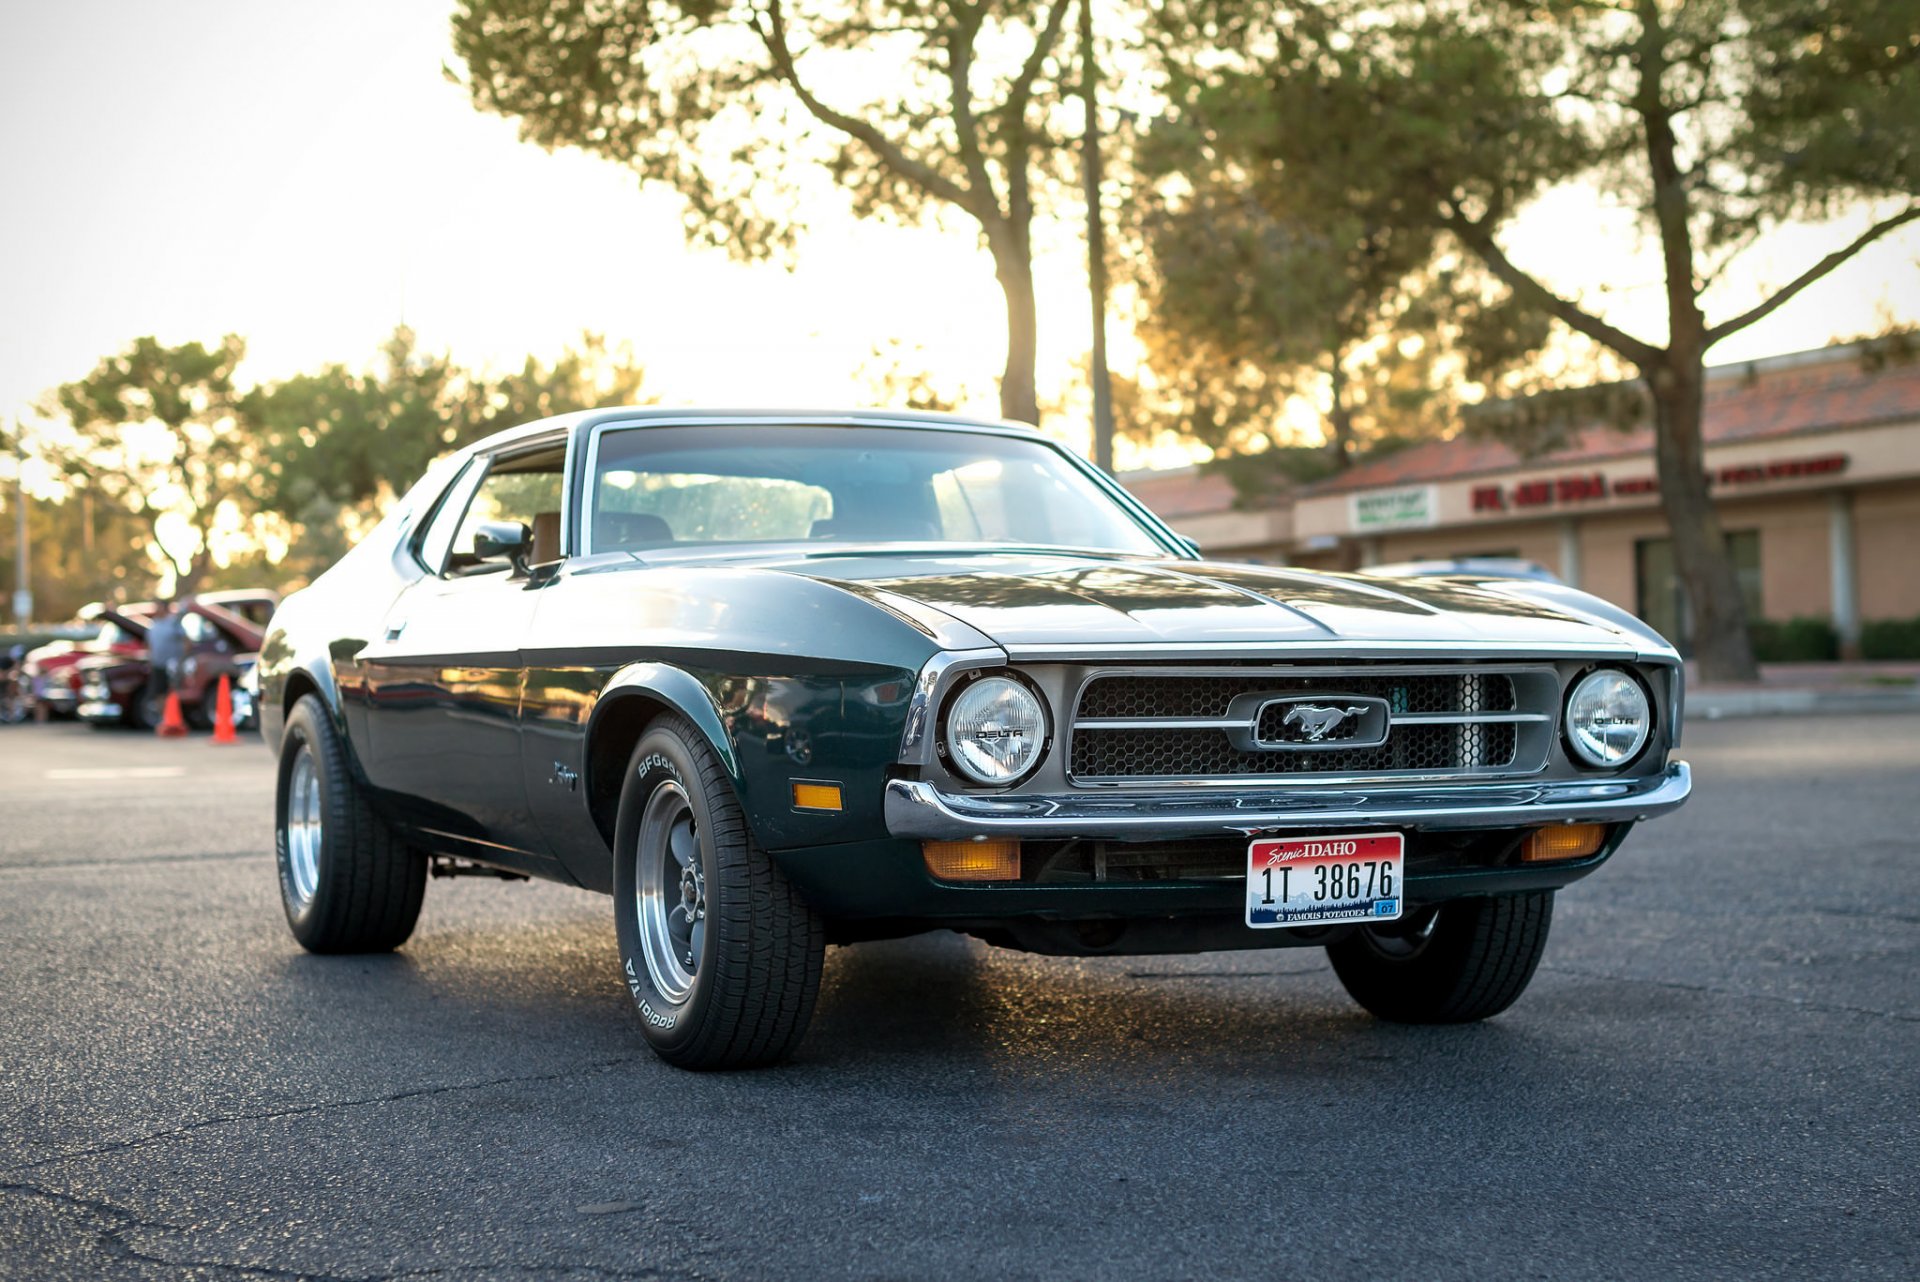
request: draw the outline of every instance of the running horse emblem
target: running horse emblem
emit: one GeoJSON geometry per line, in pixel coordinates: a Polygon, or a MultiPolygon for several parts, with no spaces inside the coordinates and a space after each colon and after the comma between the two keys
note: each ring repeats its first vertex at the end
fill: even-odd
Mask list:
{"type": "Polygon", "coordinates": [[[1301,703],[1292,708],[1283,719],[1283,726],[1298,726],[1305,734],[1307,742],[1322,742],[1333,731],[1350,719],[1360,717],[1367,709],[1361,706],[1336,707],[1301,703]]]}

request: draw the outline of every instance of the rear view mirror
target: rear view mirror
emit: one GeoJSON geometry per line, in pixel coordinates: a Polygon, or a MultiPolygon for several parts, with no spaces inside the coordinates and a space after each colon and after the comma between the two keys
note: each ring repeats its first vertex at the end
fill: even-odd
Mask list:
{"type": "Polygon", "coordinates": [[[532,533],[526,524],[510,521],[482,522],[475,530],[473,538],[473,554],[480,561],[508,560],[516,573],[523,574],[528,571],[527,558],[531,550],[532,533]]]}

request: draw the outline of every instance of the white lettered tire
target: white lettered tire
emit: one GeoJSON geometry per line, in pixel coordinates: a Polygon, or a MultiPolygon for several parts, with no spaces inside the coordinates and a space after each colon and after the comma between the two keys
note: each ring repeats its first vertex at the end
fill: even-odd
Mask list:
{"type": "Polygon", "coordinates": [[[824,933],[819,919],[753,839],[723,767],[698,730],[681,716],[669,715],[656,720],[642,736],[629,762],[620,798],[614,844],[614,898],[622,977],[635,1003],[644,1037],[661,1058],[679,1067],[702,1070],[759,1067],[788,1057],[807,1029],[817,994],[824,953],[824,933]]]}

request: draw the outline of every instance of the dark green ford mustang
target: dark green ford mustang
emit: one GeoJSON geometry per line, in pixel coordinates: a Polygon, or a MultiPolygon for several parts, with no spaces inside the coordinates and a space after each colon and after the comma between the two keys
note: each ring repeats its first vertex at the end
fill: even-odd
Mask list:
{"type": "Polygon", "coordinates": [[[1478,1020],[1517,999],[1544,948],[1554,891],[1608,859],[1634,822],[1682,804],[1690,774],[1668,755],[1678,738],[1682,672],[1673,649],[1633,617],[1578,591],[1538,581],[1382,580],[1208,562],[1106,477],[1026,428],[924,415],[599,411],[535,422],[470,447],[433,469],[362,544],[277,613],[261,655],[261,722],[279,754],[277,852],[285,910],[296,938],[314,951],[390,950],[410,935],[429,872],[535,875],[612,894],[624,980],[655,1050],[688,1068],[776,1061],[805,1033],[827,945],[950,927],[1004,946],[1064,955],[1323,945],[1352,996],[1382,1018],[1411,1021],[1478,1020]]]}

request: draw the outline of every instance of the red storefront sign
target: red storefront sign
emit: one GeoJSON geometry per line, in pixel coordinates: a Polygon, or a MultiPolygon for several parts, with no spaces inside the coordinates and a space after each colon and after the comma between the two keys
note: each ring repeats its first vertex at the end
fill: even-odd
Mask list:
{"type": "MultiPolygon", "coordinates": [[[[1653,475],[1628,477],[1609,482],[1604,473],[1594,472],[1520,482],[1509,486],[1489,485],[1475,487],[1471,494],[1471,510],[1476,514],[1499,513],[1565,506],[1578,506],[1607,499],[1658,495],[1658,480],[1653,475]]],[[[1733,486],[1836,474],[1846,471],[1850,456],[1840,453],[1725,467],[1709,472],[1709,486],[1733,486]]]]}

